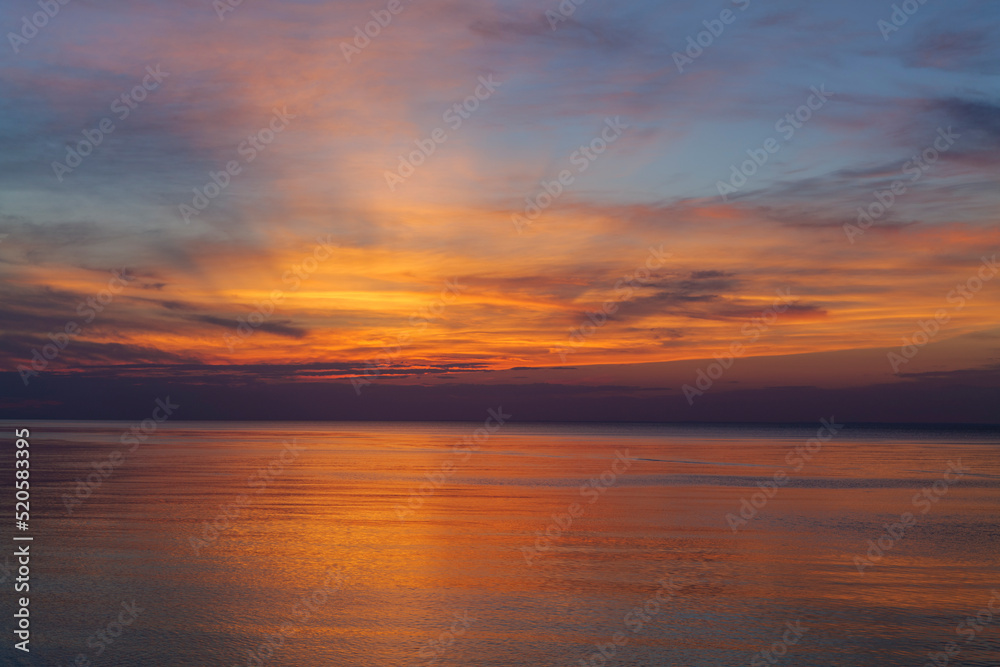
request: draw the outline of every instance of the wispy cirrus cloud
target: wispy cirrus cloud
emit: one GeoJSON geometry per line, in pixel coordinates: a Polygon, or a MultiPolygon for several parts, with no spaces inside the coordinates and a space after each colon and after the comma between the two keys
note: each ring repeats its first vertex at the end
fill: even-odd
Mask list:
{"type": "MultiPolygon", "coordinates": [[[[600,307],[652,246],[671,251],[672,259],[625,299],[606,327],[577,352],[578,364],[628,364],[711,357],[781,288],[798,300],[753,353],[787,355],[895,345],[997,246],[999,104],[990,74],[1000,52],[988,38],[1000,20],[995,4],[967,0],[946,7],[929,4],[888,45],[875,28],[876,10],[858,0],[808,8],[789,1],[752,4],[685,73],[678,72],[671,57],[716,14],[695,1],[586,3],[553,32],[540,5],[520,1],[468,4],[438,0],[413,4],[349,63],[339,47],[370,14],[365,2],[246,3],[220,23],[208,4],[191,1],[109,7],[78,2],[0,71],[0,218],[3,315],[0,355],[10,369],[70,317],[77,302],[100,287],[101,273],[128,265],[139,278],[60,360],[67,371],[99,364],[232,364],[263,377],[270,365],[342,364],[353,369],[404,330],[449,280],[458,277],[470,288],[417,334],[393,366],[393,377],[556,365],[551,352],[584,315],[600,307]],[[952,126],[962,137],[855,246],[844,240],[841,226],[901,176],[906,161],[929,144],[942,126],[952,126]],[[715,185],[821,83],[836,94],[730,201],[720,202],[715,185]],[[593,141],[606,118],[621,116],[631,128],[583,171],[524,237],[511,233],[510,215],[593,141]],[[51,167],[157,62],[170,76],[61,184],[51,167]],[[183,225],[176,209],[239,153],[241,143],[265,126],[276,105],[296,116],[191,225],[183,225]],[[466,97],[486,74],[504,83],[393,193],[384,177],[466,97]],[[231,351],[221,336],[277,290],[284,297],[259,333],[231,351]],[[293,275],[320,236],[335,244],[333,255],[293,289],[293,275]]],[[[989,329],[996,321],[997,296],[985,291],[960,314],[949,337],[989,329]]],[[[0,26],[16,23],[21,14],[4,6],[0,26]]],[[[971,363],[953,348],[947,367],[971,363]]]]}

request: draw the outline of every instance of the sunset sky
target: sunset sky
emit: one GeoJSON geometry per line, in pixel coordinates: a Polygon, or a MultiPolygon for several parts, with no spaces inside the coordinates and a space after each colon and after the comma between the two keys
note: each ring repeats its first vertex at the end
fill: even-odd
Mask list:
{"type": "Polygon", "coordinates": [[[189,418],[478,418],[489,407],[517,405],[528,419],[805,420],[840,409],[859,421],[995,421],[1000,389],[1000,281],[993,259],[1000,245],[1000,7],[993,1],[928,2],[894,20],[891,2],[586,2],[561,15],[559,1],[245,2],[225,12],[208,0],[116,3],[72,0],[35,31],[22,21],[40,8],[21,0],[0,7],[0,267],[0,416],[112,417],[139,414],[159,395],[187,396],[189,418]],[[736,343],[743,354],[693,402],[682,390],[736,343]],[[948,316],[906,364],[890,360],[940,310],[948,316]],[[25,372],[69,321],[81,326],[57,356],[25,372]],[[88,323],[89,305],[123,268],[128,279],[88,323]],[[858,207],[877,212],[867,229],[858,228],[858,207]]]}

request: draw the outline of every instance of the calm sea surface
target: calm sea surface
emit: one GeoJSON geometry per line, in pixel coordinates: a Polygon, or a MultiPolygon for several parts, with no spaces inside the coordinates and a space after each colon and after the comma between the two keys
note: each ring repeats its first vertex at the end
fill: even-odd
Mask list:
{"type": "MultiPolygon", "coordinates": [[[[125,422],[3,422],[7,472],[13,467],[13,429],[30,428],[31,483],[30,581],[31,654],[13,650],[14,545],[4,550],[2,665],[388,667],[615,665],[620,667],[750,665],[921,666],[946,649],[947,665],[1000,665],[1000,433],[983,431],[877,430],[835,426],[810,443],[821,426],[776,428],[621,425],[540,425],[464,423],[203,423],[166,421],[139,441],[125,422]]],[[[12,474],[3,479],[3,506],[13,511],[12,474]]]]}

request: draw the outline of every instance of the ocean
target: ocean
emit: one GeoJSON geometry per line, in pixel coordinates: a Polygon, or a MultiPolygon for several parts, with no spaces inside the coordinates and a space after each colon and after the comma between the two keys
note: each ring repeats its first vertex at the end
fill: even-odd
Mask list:
{"type": "MultiPolygon", "coordinates": [[[[17,532],[11,519],[2,573],[7,611],[25,594],[30,598],[30,654],[16,649],[17,636],[8,631],[0,651],[2,665],[384,667],[645,666],[780,665],[858,667],[1000,665],[1000,434],[995,430],[856,427],[827,418],[812,425],[774,427],[617,424],[521,424],[501,410],[479,423],[45,422],[3,422],[10,441],[5,468],[14,470],[14,429],[30,430],[30,526],[17,532]],[[16,550],[30,544],[30,592],[15,593],[16,550]]],[[[4,503],[14,512],[13,474],[3,480],[4,503]]]]}

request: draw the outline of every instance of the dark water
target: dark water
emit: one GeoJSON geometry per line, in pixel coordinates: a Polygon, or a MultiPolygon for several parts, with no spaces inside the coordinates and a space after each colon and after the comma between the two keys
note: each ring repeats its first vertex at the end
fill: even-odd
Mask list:
{"type": "MultiPolygon", "coordinates": [[[[819,428],[736,428],[506,424],[490,434],[474,423],[427,424],[167,423],[132,450],[127,423],[5,422],[7,471],[13,467],[13,428],[30,427],[31,475],[31,572],[31,654],[13,650],[14,571],[3,572],[5,631],[0,660],[4,665],[238,665],[311,666],[730,665],[919,666],[949,647],[948,665],[1000,665],[1000,603],[1000,449],[998,433],[844,429],[803,449],[819,428]]],[[[3,479],[3,506],[13,511],[12,474],[3,479]]],[[[8,523],[6,565],[14,562],[13,526],[8,523]]]]}

